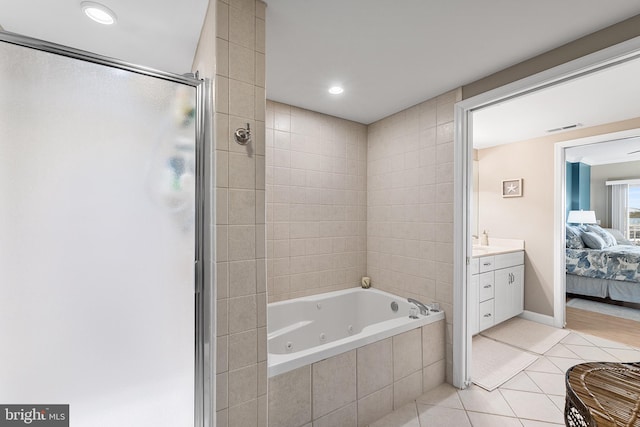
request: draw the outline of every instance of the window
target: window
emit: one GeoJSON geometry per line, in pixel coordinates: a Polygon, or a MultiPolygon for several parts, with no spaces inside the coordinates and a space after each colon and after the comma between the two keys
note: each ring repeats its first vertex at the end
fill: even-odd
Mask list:
{"type": "Polygon", "coordinates": [[[637,184],[628,186],[628,239],[633,240],[636,244],[640,242],[640,184],[637,184]]]}

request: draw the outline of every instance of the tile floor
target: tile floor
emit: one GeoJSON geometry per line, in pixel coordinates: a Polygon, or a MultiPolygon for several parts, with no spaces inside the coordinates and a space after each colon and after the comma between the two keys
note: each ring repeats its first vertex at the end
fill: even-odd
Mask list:
{"type": "Polygon", "coordinates": [[[580,333],[572,332],[522,372],[491,393],[475,385],[465,390],[458,390],[448,384],[444,384],[370,425],[370,427],[541,427],[564,426],[563,412],[565,391],[564,372],[573,365],[587,361],[611,361],[634,362],[640,361],[640,350],[608,340],[580,333]]]}

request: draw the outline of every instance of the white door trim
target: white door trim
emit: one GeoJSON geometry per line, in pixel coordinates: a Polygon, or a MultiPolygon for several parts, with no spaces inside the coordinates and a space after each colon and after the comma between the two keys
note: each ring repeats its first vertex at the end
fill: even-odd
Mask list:
{"type": "MultiPolygon", "coordinates": [[[[467,300],[466,296],[469,273],[466,268],[468,258],[471,254],[471,240],[469,236],[469,198],[471,186],[472,167],[471,156],[472,151],[471,114],[474,110],[537,90],[639,56],[640,48],[640,37],[635,38],[506,85],[462,101],[455,105],[454,126],[454,286],[453,353],[453,385],[459,388],[464,388],[468,385],[470,377],[471,339],[466,323],[467,300]]],[[[564,258],[562,249],[564,245],[564,222],[562,212],[565,203],[562,191],[564,187],[563,164],[565,143],[556,145],[555,154],[555,167],[554,212],[561,212],[554,221],[554,319],[554,326],[564,326],[564,258]]]]}

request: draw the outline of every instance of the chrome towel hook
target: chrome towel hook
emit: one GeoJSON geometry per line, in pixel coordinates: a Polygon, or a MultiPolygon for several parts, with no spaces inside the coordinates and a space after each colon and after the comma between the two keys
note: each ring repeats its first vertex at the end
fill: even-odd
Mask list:
{"type": "Polygon", "coordinates": [[[247,123],[246,128],[239,128],[235,130],[234,135],[236,142],[240,145],[247,145],[251,140],[251,136],[250,125],[251,124],[247,123]]]}

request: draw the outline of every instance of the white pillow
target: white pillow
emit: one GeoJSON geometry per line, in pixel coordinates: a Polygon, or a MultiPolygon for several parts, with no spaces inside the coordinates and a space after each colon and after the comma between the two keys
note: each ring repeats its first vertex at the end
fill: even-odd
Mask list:
{"type": "Polygon", "coordinates": [[[617,245],[635,245],[633,242],[625,238],[624,236],[619,230],[610,228],[605,228],[604,230],[608,232],[613,236],[616,241],[617,245]]]}

